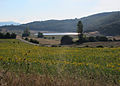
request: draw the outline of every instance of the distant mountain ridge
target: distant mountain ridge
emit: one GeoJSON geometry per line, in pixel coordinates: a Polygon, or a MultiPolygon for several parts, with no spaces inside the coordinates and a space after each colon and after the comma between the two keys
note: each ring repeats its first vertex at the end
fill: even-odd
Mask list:
{"type": "Polygon", "coordinates": [[[117,30],[119,30],[120,12],[118,11],[114,12],[109,12],[101,13],[93,15],[86,17],[80,18],[82,19],[76,19],[78,18],[74,19],[58,20],[53,20],[41,21],[37,21],[25,24],[18,25],[16,26],[17,25],[4,26],[0,27],[0,29],[5,28],[5,29],[14,30],[23,30],[27,27],[31,28],[29,29],[31,30],[44,31],[59,32],[76,32],[78,20],[79,21],[81,20],[84,26],[84,31],[86,32],[95,31],[99,31],[101,34],[108,35],[112,35],[112,34],[110,34],[110,32],[109,33],[109,34],[107,33],[109,32],[107,31],[112,31],[114,34],[113,35],[118,35],[120,34],[120,32],[117,30]],[[114,29],[109,27],[113,27],[111,26],[114,25],[114,29]]]}
{"type": "Polygon", "coordinates": [[[13,21],[10,21],[6,22],[0,22],[0,26],[11,25],[20,25],[20,23],[12,22],[13,21]]]}

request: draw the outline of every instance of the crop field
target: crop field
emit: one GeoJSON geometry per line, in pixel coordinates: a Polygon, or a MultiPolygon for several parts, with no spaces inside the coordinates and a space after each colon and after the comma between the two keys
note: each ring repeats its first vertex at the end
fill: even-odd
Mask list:
{"type": "MultiPolygon", "coordinates": [[[[31,74],[35,74],[44,75],[52,77],[58,77],[62,78],[69,77],[73,79],[71,80],[78,80],[81,78],[89,81],[103,83],[103,85],[98,85],[101,86],[119,86],[120,84],[120,48],[81,48],[61,47],[41,47],[28,44],[18,41],[20,40],[10,39],[0,39],[0,70],[8,70],[9,72],[20,73],[31,74]]],[[[95,86],[93,85],[84,85],[87,86],[95,86]]]]}

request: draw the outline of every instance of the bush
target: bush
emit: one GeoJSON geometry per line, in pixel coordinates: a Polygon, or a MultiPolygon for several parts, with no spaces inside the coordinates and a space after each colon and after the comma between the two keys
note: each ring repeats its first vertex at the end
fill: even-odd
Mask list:
{"type": "Polygon", "coordinates": [[[103,48],[105,47],[101,45],[99,45],[95,47],[99,48],[103,48]]]}
{"type": "Polygon", "coordinates": [[[37,44],[39,44],[39,41],[32,39],[30,39],[30,42],[37,44]]]}
{"type": "Polygon", "coordinates": [[[86,41],[83,34],[79,34],[81,35],[78,35],[79,40],[77,42],[81,44],[85,42],[86,42],[86,41]]]}
{"type": "Polygon", "coordinates": [[[72,37],[68,36],[63,36],[61,40],[61,45],[68,45],[73,43],[72,39],[74,39],[72,37]]]}
{"type": "Polygon", "coordinates": [[[114,41],[111,39],[107,40],[110,41],[114,41]]]}
{"type": "Polygon", "coordinates": [[[96,38],[91,36],[91,37],[88,38],[88,41],[91,42],[95,42],[96,40],[96,38]]]}
{"type": "Polygon", "coordinates": [[[0,33],[0,39],[16,39],[16,34],[14,33],[10,34],[8,31],[6,34],[2,33],[0,33]]]}
{"type": "Polygon", "coordinates": [[[44,39],[47,39],[47,37],[44,37],[44,39]]]}
{"type": "Polygon", "coordinates": [[[50,47],[59,47],[57,45],[53,45],[50,47]]]}
{"type": "Polygon", "coordinates": [[[113,38],[113,41],[117,41],[116,38],[113,38]]]}
{"type": "Polygon", "coordinates": [[[27,38],[24,39],[27,41],[29,41],[29,39],[27,38]]]}
{"type": "Polygon", "coordinates": [[[89,47],[87,44],[85,47],[89,47]]]}
{"type": "Polygon", "coordinates": [[[44,37],[43,34],[44,33],[38,32],[38,38],[43,38],[44,37]]]}
{"type": "Polygon", "coordinates": [[[79,35],[79,40],[76,41],[76,44],[81,44],[87,42],[89,42],[89,37],[86,37],[86,35],[82,34],[79,35]]]}
{"type": "Polygon", "coordinates": [[[110,46],[110,48],[114,48],[114,46],[110,46]]]}
{"type": "Polygon", "coordinates": [[[11,38],[11,34],[7,32],[4,36],[5,38],[10,39],[11,38]]]}
{"type": "Polygon", "coordinates": [[[55,39],[55,37],[52,37],[52,39],[55,39]]]}
{"type": "Polygon", "coordinates": [[[0,39],[3,39],[4,38],[4,34],[2,33],[0,33],[0,39]]]}
{"type": "Polygon", "coordinates": [[[13,33],[11,34],[11,38],[16,39],[16,35],[17,34],[13,33]]]}
{"type": "Polygon", "coordinates": [[[99,41],[108,41],[108,38],[104,36],[96,36],[96,40],[99,41]]]}

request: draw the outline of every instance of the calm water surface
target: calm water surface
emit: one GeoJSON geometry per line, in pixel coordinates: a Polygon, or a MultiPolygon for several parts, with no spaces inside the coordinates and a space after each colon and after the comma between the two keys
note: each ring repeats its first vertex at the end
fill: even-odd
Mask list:
{"type": "MultiPolygon", "coordinates": [[[[78,35],[78,33],[43,33],[43,35],[78,35]]],[[[37,35],[39,34],[34,34],[37,35]]]]}

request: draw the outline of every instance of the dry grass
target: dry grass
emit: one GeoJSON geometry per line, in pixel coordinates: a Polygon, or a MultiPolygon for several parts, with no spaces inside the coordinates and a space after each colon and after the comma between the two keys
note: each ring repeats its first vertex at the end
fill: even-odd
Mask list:
{"type": "MultiPolygon", "coordinates": [[[[60,41],[56,40],[48,39],[38,38],[32,37],[28,37],[30,40],[31,38],[36,40],[39,41],[40,44],[43,45],[59,45],[60,43],[60,41]]],[[[17,36],[17,39],[23,39],[19,36],[17,36]]]]}
{"type": "MultiPolygon", "coordinates": [[[[60,41],[49,39],[37,38],[31,38],[34,39],[38,41],[39,41],[40,44],[45,45],[59,45],[60,43],[60,41]]],[[[29,39],[30,39],[30,38],[29,37],[29,39]]]]}
{"type": "Polygon", "coordinates": [[[67,76],[66,78],[58,77],[53,77],[46,75],[33,74],[17,73],[2,71],[0,71],[0,86],[116,86],[118,85],[109,84],[111,83],[106,84],[105,82],[97,81],[95,83],[95,81],[91,79],[92,80],[88,80],[83,78],[74,78],[76,77],[72,78],[67,76]]]}
{"type": "Polygon", "coordinates": [[[116,42],[88,42],[78,45],[75,44],[71,45],[64,45],[66,46],[70,47],[68,46],[73,47],[84,47],[88,46],[89,47],[94,48],[101,45],[101,46],[106,47],[111,47],[109,48],[116,47],[114,48],[120,47],[120,41],[116,42]]]}
{"type": "Polygon", "coordinates": [[[40,44],[51,45],[56,45],[60,44],[60,41],[53,40],[47,39],[36,38],[36,40],[38,40],[40,44]]]}
{"type": "Polygon", "coordinates": [[[29,45],[21,42],[17,40],[5,39],[7,40],[0,40],[1,44],[0,46],[1,50],[0,55],[2,56],[0,59],[0,66],[2,71],[0,71],[0,86],[120,86],[120,81],[119,74],[120,76],[119,69],[119,52],[120,48],[66,48],[61,47],[63,48],[42,47],[29,45]],[[40,55],[42,56],[40,58],[39,54],[40,55]],[[7,70],[5,69],[9,69],[9,71],[7,70]]]}

